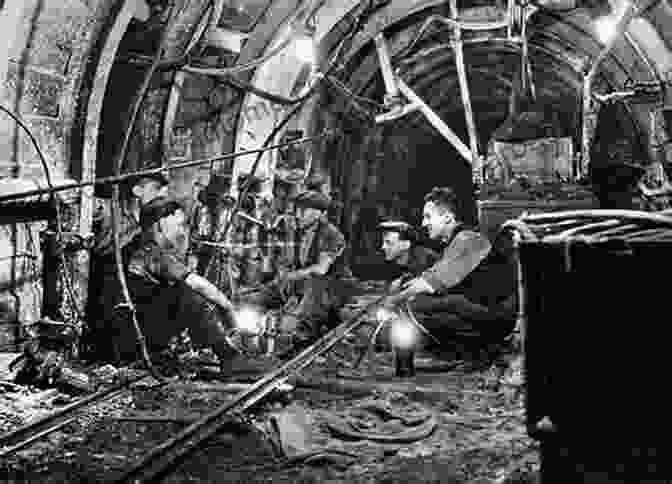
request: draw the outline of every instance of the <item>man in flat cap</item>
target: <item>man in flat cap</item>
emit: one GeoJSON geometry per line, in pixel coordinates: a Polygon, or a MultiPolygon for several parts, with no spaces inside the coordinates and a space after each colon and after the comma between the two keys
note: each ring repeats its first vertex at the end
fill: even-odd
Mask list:
{"type": "Polygon", "coordinates": [[[516,282],[515,267],[507,256],[494,248],[488,239],[467,225],[458,210],[457,198],[452,189],[445,187],[436,188],[426,195],[423,211],[423,224],[432,239],[439,240],[445,245],[440,259],[433,265],[402,286],[402,291],[387,300],[392,305],[407,303],[418,320],[437,337],[446,341],[459,334],[473,334],[481,339],[502,340],[514,329],[516,310],[516,282]]]}
{"type": "MultiPolygon", "coordinates": [[[[121,234],[121,245],[124,246],[140,233],[139,218],[140,211],[143,206],[159,196],[166,194],[169,181],[164,174],[159,172],[140,175],[126,179],[119,187],[124,191],[129,191],[130,198],[122,208],[120,224],[121,234]]],[[[109,199],[97,198],[94,216],[94,225],[95,241],[93,250],[95,254],[104,255],[113,253],[113,234],[111,218],[111,207],[109,199]]]]}
{"type": "MultiPolygon", "coordinates": [[[[110,356],[105,354],[110,348],[103,323],[109,310],[109,301],[115,301],[121,289],[117,274],[113,238],[114,233],[112,224],[110,199],[99,197],[96,201],[93,221],[94,243],[91,253],[89,292],[86,311],[90,332],[88,342],[94,357],[106,358],[110,356]]],[[[127,260],[139,238],[141,231],[139,220],[139,215],[142,207],[154,199],[166,193],[169,181],[161,172],[140,175],[126,179],[120,186],[122,192],[131,198],[127,200],[122,200],[121,214],[119,222],[119,237],[122,259],[127,260]]],[[[97,195],[110,195],[104,190],[97,195]]]]}
{"type": "Polygon", "coordinates": [[[337,309],[343,304],[345,296],[339,283],[339,277],[343,270],[342,256],[345,245],[344,235],[325,216],[330,204],[330,199],[322,193],[314,190],[307,190],[298,194],[293,200],[295,205],[298,225],[295,241],[295,251],[292,266],[286,270],[281,270],[278,276],[259,296],[250,301],[269,307],[276,307],[284,305],[287,311],[280,324],[280,332],[292,334],[299,347],[308,343],[318,337],[321,325],[333,323],[337,309]]]}
{"type": "Polygon", "coordinates": [[[196,201],[189,221],[190,231],[190,266],[194,266],[193,258],[197,260],[195,266],[198,273],[204,275],[205,270],[210,263],[211,258],[216,255],[216,249],[201,242],[220,242],[222,238],[221,233],[229,218],[231,209],[235,204],[235,200],[229,193],[231,184],[229,178],[225,175],[214,175],[206,187],[202,188],[196,196],[196,201]]]}
{"type": "Polygon", "coordinates": [[[393,288],[400,287],[401,279],[417,276],[436,262],[439,257],[437,253],[417,243],[417,237],[412,227],[404,221],[386,221],[379,224],[378,228],[382,233],[382,243],[381,247],[390,269],[387,279],[394,279],[393,288]]]}
{"type": "MultiPolygon", "coordinates": [[[[233,306],[224,293],[202,276],[196,274],[188,268],[185,257],[179,251],[180,239],[186,235],[186,216],[181,204],[169,197],[157,197],[142,208],[140,220],[142,229],[140,246],[131,254],[127,269],[129,290],[135,307],[138,320],[150,350],[157,351],[167,347],[171,338],[188,328],[190,338],[196,347],[211,347],[223,362],[223,368],[237,354],[226,338],[227,330],[233,326],[233,306]],[[212,311],[207,303],[215,306],[219,311],[212,311]]],[[[135,354],[135,335],[127,318],[117,311],[113,328],[117,331],[112,336],[121,359],[132,358],[135,354]]]]}

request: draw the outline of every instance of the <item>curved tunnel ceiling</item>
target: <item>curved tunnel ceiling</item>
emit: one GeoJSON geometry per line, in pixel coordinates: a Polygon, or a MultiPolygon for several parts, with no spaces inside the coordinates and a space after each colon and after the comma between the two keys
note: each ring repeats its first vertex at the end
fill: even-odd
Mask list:
{"type": "MultiPolygon", "coordinates": [[[[455,129],[466,143],[464,117],[456,71],[447,28],[430,30],[408,53],[407,48],[428,16],[439,13],[444,2],[427,0],[394,0],[385,2],[366,20],[362,29],[354,38],[336,75],[356,94],[382,103],[383,85],[373,40],[375,34],[384,30],[390,46],[393,62],[409,85],[455,129]]],[[[603,47],[593,32],[593,20],[610,10],[608,2],[583,3],[567,13],[542,9],[534,12],[528,24],[529,54],[539,101],[557,113],[563,132],[578,142],[580,119],[582,72],[588,68],[603,47]]],[[[633,21],[626,35],[619,39],[599,69],[594,90],[601,93],[624,89],[631,82],[651,83],[665,81],[670,75],[670,35],[660,27],[672,24],[672,14],[666,0],[651,3],[644,14],[633,21]]],[[[494,38],[486,42],[465,43],[465,57],[472,99],[481,143],[485,143],[491,132],[507,117],[514,74],[520,59],[518,47],[502,39],[494,38]]],[[[325,1],[315,12],[321,51],[325,57],[332,52],[360,11],[359,1],[325,1]]],[[[285,70],[269,62],[254,73],[252,83],[259,88],[288,95],[293,89],[298,73],[292,72],[291,59],[285,59],[285,70]]],[[[249,149],[258,146],[270,131],[268,123],[239,120],[235,149],[249,149]],[[254,134],[245,140],[245,132],[254,134]]],[[[637,142],[646,139],[651,105],[627,104],[623,121],[637,142]]],[[[282,16],[276,12],[275,18],[282,19],[272,29],[267,26],[252,33],[257,56],[265,43],[267,49],[287,35],[286,27],[291,11],[282,16]]],[[[300,117],[300,124],[309,133],[318,103],[308,103],[300,117]]],[[[404,118],[406,125],[431,132],[418,114],[404,118]]],[[[241,111],[259,99],[249,94],[241,111]]],[[[245,62],[253,53],[244,49],[238,62],[245,62]]],[[[469,9],[471,4],[461,5],[461,9],[469,9]]],[[[273,2],[277,11],[279,2],[273,2]]]]}

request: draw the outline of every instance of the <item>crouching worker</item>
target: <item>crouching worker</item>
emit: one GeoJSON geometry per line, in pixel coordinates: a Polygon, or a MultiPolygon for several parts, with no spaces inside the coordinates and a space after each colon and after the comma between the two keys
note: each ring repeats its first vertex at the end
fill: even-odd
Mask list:
{"type": "Polygon", "coordinates": [[[344,304],[347,297],[348,288],[342,279],[342,254],[345,247],[345,240],[342,234],[326,217],[326,212],[330,205],[330,199],[320,192],[309,190],[298,194],[293,200],[296,208],[298,230],[294,241],[295,251],[295,260],[290,263],[292,267],[278,270],[278,276],[256,295],[246,301],[269,309],[284,307],[278,329],[281,334],[291,335],[293,349],[299,349],[317,338],[323,326],[332,327],[337,321],[338,309],[344,304]]]}
{"type": "MultiPolygon", "coordinates": [[[[171,338],[187,328],[195,347],[211,347],[220,358],[231,358],[235,353],[225,340],[226,329],[232,326],[233,308],[228,298],[209,281],[188,269],[185,255],[178,250],[187,235],[184,211],[176,200],[161,196],[142,207],[140,217],[141,234],[139,244],[130,256],[127,268],[127,278],[130,295],[135,306],[138,321],[146,340],[148,349],[152,352],[167,348],[171,338]],[[215,306],[219,310],[213,310],[211,305],[215,306]]],[[[125,360],[134,358],[136,354],[136,339],[130,315],[118,307],[110,317],[114,319],[109,324],[113,331],[114,345],[119,359],[125,360]]]]}
{"type": "Polygon", "coordinates": [[[382,234],[382,248],[388,268],[386,280],[392,279],[390,290],[398,290],[403,282],[419,275],[437,261],[439,255],[430,249],[418,244],[413,228],[408,223],[401,221],[388,221],[378,224],[382,234]]]}
{"type": "Polygon", "coordinates": [[[448,188],[434,188],[425,198],[423,210],[423,224],[431,239],[442,241],[444,248],[440,258],[434,265],[403,285],[400,292],[390,298],[389,304],[396,305],[408,303],[408,307],[417,320],[443,344],[454,340],[461,335],[475,338],[483,343],[503,340],[515,327],[516,276],[515,267],[505,255],[494,249],[488,239],[479,233],[464,226],[456,211],[457,203],[454,192],[448,188]]]}

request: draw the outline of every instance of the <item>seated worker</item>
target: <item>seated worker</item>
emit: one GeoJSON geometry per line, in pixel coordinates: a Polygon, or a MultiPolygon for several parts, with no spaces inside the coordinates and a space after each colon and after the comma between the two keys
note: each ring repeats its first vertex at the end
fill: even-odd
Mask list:
{"type": "MultiPolygon", "coordinates": [[[[139,216],[141,208],[155,198],[166,195],[169,180],[162,173],[153,173],[131,178],[125,181],[123,188],[129,188],[131,199],[126,207],[121,207],[120,230],[120,240],[122,248],[140,233],[139,216]]],[[[93,251],[95,255],[107,255],[113,253],[113,235],[110,202],[104,199],[98,199],[96,210],[94,214],[95,232],[95,239],[93,251]]]]}
{"type": "Polygon", "coordinates": [[[382,244],[381,248],[388,263],[389,270],[387,279],[395,279],[393,287],[399,287],[404,278],[417,276],[424,270],[430,267],[439,257],[437,253],[416,243],[416,238],[413,229],[408,223],[401,221],[388,221],[380,223],[378,227],[382,232],[382,244]]]}
{"type": "MultiPolygon", "coordinates": [[[[89,291],[86,310],[89,331],[85,338],[86,344],[93,358],[111,359],[113,355],[109,354],[110,349],[109,340],[103,323],[112,308],[116,303],[116,299],[121,290],[118,279],[114,252],[113,231],[111,216],[111,200],[104,198],[97,198],[93,221],[94,243],[91,252],[89,291]]],[[[120,229],[119,239],[122,258],[127,261],[134,244],[138,242],[141,231],[139,221],[140,208],[156,198],[165,194],[169,181],[163,174],[157,173],[130,178],[121,187],[129,192],[132,198],[126,206],[121,206],[120,229]]]]}
{"type": "MultiPolygon", "coordinates": [[[[191,339],[196,347],[210,346],[220,357],[231,357],[233,352],[225,337],[226,329],[232,326],[233,319],[232,306],[228,298],[217,288],[203,277],[192,272],[187,268],[186,259],[177,248],[186,231],[185,214],[179,203],[169,197],[157,197],[141,209],[140,223],[142,230],[139,244],[130,256],[127,269],[127,277],[130,295],[136,308],[137,318],[151,352],[166,348],[172,338],[188,328],[191,339]],[[213,311],[205,302],[211,303],[222,311],[213,311]]],[[[113,340],[120,359],[134,358],[136,354],[136,337],[129,314],[117,309],[108,315],[113,340]]],[[[118,296],[116,302],[124,302],[118,296]]]]}
{"type": "Polygon", "coordinates": [[[222,242],[221,232],[228,218],[228,213],[235,203],[229,194],[230,182],[226,176],[214,175],[206,187],[198,192],[189,222],[190,230],[190,267],[195,267],[198,274],[204,275],[212,257],[216,254],[217,250],[210,246],[200,242],[222,242]]]}
{"type": "Polygon", "coordinates": [[[499,340],[504,338],[514,329],[515,319],[516,274],[514,265],[501,253],[495,250],[485,236],[465,226],[458,217],[456,196],[450,188],[434,188],[425,198],[423,210],[423,225],[428,231],[430,238],[443,241],[444,249],[440,259],[431,267],[404,285],[400,293],[390,297],[388,303],[394,305],[408,302],[412,312],[421,324],[441,341],[461,333],[475,334],[489,340],[499,340]]]}
{"type": "Polygon", "coordinates": [[[310,342],[319,336],[321,325],[325,323],[333,323],[337,310],[345,301],[344,285],[341,284],[338,277],[342,268],[342,254],[345,247],[345,239],[339,230],[326,219],[326,212],[331,202],[325,194],[316,191],[308,190],[300,193],[293,199],[295,205],[298,225],[295,242],[295,257],[291,266],[280,269],[277,277],[263,288],[260,293],[248,299],[248,302],[258,304],[268,308],[276,308],[284,306],[287,311],[282,318],[279,329],[280,333],[291,334],[299,347],[310,342]]]}

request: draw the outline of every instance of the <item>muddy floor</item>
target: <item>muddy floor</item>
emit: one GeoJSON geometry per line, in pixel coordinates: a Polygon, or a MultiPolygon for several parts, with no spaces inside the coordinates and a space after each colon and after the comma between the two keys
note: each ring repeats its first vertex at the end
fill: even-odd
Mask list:
{"type": "MultiPolygon", "coordinates": [[[[532,483],[539,463],[536,443],[525,434],[522,388],[511,373],[511,355],[498,355],[497,359],[467,358],[426,353],[416,355],[417,376],[403,379],[394,377],[392,354],[380,350],[369,357],[356,369],[352,368],[363,339],[354,336],[296,378],[281,392],[276,392],[258,405],[245,422],[224,430],[162,479],[167,483],[277,482],[434,483],[532,483]],[[362,409],[381,404],[398,412],[415,412],[433,420],[431,431],[408,442],[385,442],[348,438],[334,431],[333,422],[351,422],[362,409]],[[314,459],[291,459],[295,456],[305,456],[313,452],[314,459]]],[[[136,460],[205,413],[230,400],[235,392],[211,370],[205,372],[192,365],[190,371],[179,371],[169,383],[159,386],[151,378],[88,409],[64,428],[0,460],[0,482],[88,483],[114,481],[136,460]]],[[[75,398],[57,390],[39,390],[7,384],[0,386],[0,429],[3,433],[63,405],[75,398]]],[[[400,426],[398,419],[385,422],[358,421],[360,425],[400,426]]]]}

